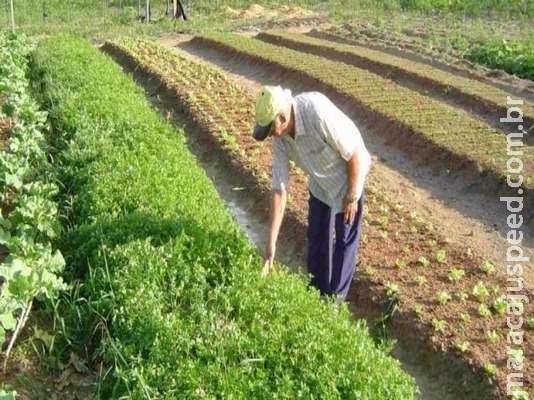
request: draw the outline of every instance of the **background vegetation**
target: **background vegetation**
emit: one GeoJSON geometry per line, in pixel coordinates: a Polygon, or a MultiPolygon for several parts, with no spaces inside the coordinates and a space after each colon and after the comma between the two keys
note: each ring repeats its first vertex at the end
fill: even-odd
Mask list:
{"type": "MultiPolygon", "coordinates": [[[[165,16],[166,0],[151,0],[151,24],[141,23],[145,14],[144,0],[100,0],[92,1],[72,0],[67,2],[60,0],[14,0],[15,22],[17,29],[33,35],[46,35],[61,31],[76,32],[94,40],[101,40],[121,35],[147,35],[152,36],[175,31],[191,33],[212,29],[223,30],[253,24],[255,21],[229,18],[228,9],[246,9],[253,4],[258,4],[267,9],[277,9],[283,6],[300,7],[327,15],[331,19],[344,22],[353,20],[366,21],[386,37],[397,34],[403,35],[435,54],[448,54],[492,68],[500,69],[524,78],[532,79],[534,68],[534,1],[526,0],[334,0],[326,1],[297,0],[292,2],[273,0],[260,2],[252,0],[183,0],[188,20],[173,22],[165,16]]],[[[7,0],[4,7],[0,7],[0,26],[7,28],[11,25],[9,4],[7,0]]]]}

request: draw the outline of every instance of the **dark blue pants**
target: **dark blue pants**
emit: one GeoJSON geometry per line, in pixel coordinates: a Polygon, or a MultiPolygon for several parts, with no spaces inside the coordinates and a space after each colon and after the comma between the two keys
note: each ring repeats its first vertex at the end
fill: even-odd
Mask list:
{"type": "Polygon", "coordinates": [[[311,284],[318,289],[324,295],[337,295],[340,302],[345,300],[354,274],[360,233],[360,228],[363,212],[364,197],[363,193],[358,202],[358,210],[352,225],[343,223],[344,212],[333,214],[330,207],[316,198],[310,192],[306,249],[306,260],[308,273],[312,275],[311,284]]]}

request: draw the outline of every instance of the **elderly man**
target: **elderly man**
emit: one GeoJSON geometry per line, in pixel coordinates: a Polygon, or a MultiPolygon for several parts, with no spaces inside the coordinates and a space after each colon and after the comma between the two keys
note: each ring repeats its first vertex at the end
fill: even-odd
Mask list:
{"type": "Polygon", "coordinates": [[[336,295],[339,301],[345,300],[354,274],[364,202],[364,182],[371,165],[371,157],[355,124],[324,95],[317,92],[306,92],[293,97],[290,91],[279,86],[266,86],[261,89],[256,102],[256,125],[252,134],[256,140],[261,141],[273,136],[274,157],[272,171],[272,192],[270,206],[269,234],[264,256],[265,263],[263,272],[267,273],[272,267],[275,256],[276,242],[286,206],[286,190],[289,180],[289,165],[290,159],[308,174],[309,204],[306,247],[306,267],[311,276],[311,284],[320,290],[322,295],[336,295]]]}

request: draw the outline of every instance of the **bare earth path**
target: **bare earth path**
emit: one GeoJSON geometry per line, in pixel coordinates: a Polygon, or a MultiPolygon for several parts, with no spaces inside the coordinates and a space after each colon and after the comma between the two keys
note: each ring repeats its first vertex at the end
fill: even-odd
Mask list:
{"type": "MultiPolygon", "coordinates": [[[[504,203],[500,202],[498,197],[490,198],[473,191],[463,183],[448,176],[446,171],[436,171],[421,165],[414,165],[405,155],[370,136],[362,129],[365,141],[374,158],[373,169],[369,178],[393,199],[416,212],[454,242],[463,243],[497,264],[503,272],[506,267],[506,250],[509,246],[506,237],[507,229],[506,220],[508,214],[504,203]]],[[[294,82],[285,82],[283,76],[278,76],[258,67],[245,64],[237,64],[223,57],[217,52],[191,46],[188,42],[190,36],[174,37],[161,38],[161,43],[178,51],[184,56],[211,62],[225,71],[228,75],[254,95],[263,84],[280,84],[288,86],[295,92],[307,90],[294,82]]],[[[534,257],[534,241],[532,235],[524,231],[525,239],[521,244],[526,256],[534,257]]],[[[525,286],[533,286],[534,280],[531,273],[525,273],[525,286]]]]}

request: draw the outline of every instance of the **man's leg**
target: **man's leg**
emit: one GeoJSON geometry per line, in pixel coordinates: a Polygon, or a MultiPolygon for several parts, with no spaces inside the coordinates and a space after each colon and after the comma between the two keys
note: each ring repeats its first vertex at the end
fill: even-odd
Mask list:
{"type": "Polygon", "coordinates": [[[340,301],[344,301],[347,295],[355,270],[356,258],[359,242],[361,222],[363,214],[364,195],[362,195],[358,202],[358,210],[352,225],[345,224],[343,219],[345,214],[341,213],[336,214],[335,223],[336,237],[332,265],[332,278],[330,288],[332,292],[338,295],[340,301]]]}
{"type": "Polygon", "coordinates": [[[331,218],[331,208],[316,198],[310,192],[309,203],[306,250],[306,261],[308,273],[312,275],[311,284],[320,290],[322,294],[330,294],[330,262],[332,254],[332,244],[333,222],[334,218],[331,218]]]}

